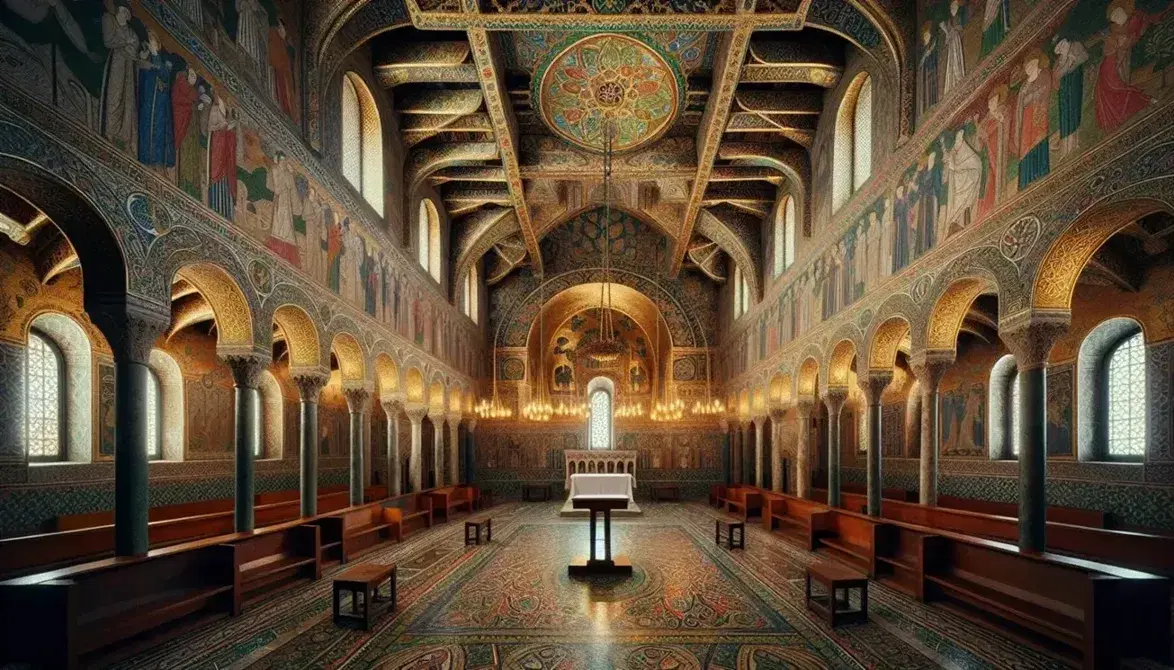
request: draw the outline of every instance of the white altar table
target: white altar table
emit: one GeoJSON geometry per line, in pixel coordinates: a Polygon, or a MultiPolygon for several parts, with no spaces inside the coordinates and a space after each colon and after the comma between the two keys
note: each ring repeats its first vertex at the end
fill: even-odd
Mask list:
{"type": "Polygon", "coordinates": [[[627,509],[616,509],[612,512],[618,516],[640,514],[641,510],[634,501],[634,477],[626,473],[606,473],[602,474],[571,474],[568,498],[561,511],[562,516],[585,516],[590,513],[585,509],[575,509],[571,500],[577,497],[581,499],[592,496],[622,496],[628,499],[627,509]]]}

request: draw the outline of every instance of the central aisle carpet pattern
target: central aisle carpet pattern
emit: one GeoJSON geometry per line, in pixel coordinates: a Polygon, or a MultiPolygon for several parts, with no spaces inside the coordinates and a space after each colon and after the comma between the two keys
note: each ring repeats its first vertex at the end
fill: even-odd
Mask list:
{"type": "Polygon", "coordinates": [[[318,583],[294,586],[251,603],[239,618],[219,620],[121,663],[124,668],[364,668],[428,670],[720,669],[917,668],[1060,668],[1055,660],[874,583],[870,585],[870,623],[830,629],[803,608],[803,568],[814,556],[748,523],[746,551],[715,547],[712,521],[719,513],[701,504],[649,504],[643,518],[613,524],[613,543],[618,553],[628,553],[636,567],[633,579],[579,581],[566,576],[569,560],[588,551],[587,521],[558,518],[558,504],[506,504],[485,511],[494,519],[494,542],[465,548],[462,518],[368,553],[356,561],[398,564],[400,605],[394,614],[381,616],[370,632],[335,627],[330,618],[330,579],[340,568],[331,568],[318,583]]]}

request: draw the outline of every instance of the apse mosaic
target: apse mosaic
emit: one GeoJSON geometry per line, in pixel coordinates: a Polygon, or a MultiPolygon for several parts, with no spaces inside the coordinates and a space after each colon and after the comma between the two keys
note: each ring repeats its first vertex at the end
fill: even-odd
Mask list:
{"type": "Polygon", "coordinates": [[[558,136],[581,147],[597,151],[604,151],[607,133],[611,134],[611,146],[615,152],[624,152],[647,144],[658,138],[672,123],[679,109],[684,90],[684,80],[671,62],[649,44],[627,35],[611,34],[597,34],[579,38],[540,66],[534,78],[534,96],[543,119],[558,136]]]}

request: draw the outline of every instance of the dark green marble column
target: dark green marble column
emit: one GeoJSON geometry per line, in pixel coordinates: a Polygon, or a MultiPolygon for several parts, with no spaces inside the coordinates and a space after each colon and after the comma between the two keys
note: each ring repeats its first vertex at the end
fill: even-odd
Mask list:
{"type": "Polygon", "coordinates": [[[847,388],[826,390],[823,399],[828,411],[828,471],[827,475],[828,499],[827,505],[837,507],[841,505],[840,488],[840,458],[841,446],[840,413],[847,396],[847,388]]]}

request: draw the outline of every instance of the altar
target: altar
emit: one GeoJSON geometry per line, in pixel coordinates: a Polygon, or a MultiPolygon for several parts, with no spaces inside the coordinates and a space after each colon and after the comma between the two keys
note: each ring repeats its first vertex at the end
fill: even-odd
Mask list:
{"type": "Polygon", "coordinates": [[[626,500],[626,505],[613,507],[609,513],[618,516],[633,516],[643,513],[634,500],[635,480],[633,474],[620,473],[586,474],[571,474],[569,484],[569,494],[565,503],[560,512],[560,516],[575,517],[585,517],[590,514],[590,510],[574,505],[574,501],[577,497],[581,499],[589,496],[615,498],[622,498],[626,500]]]}

